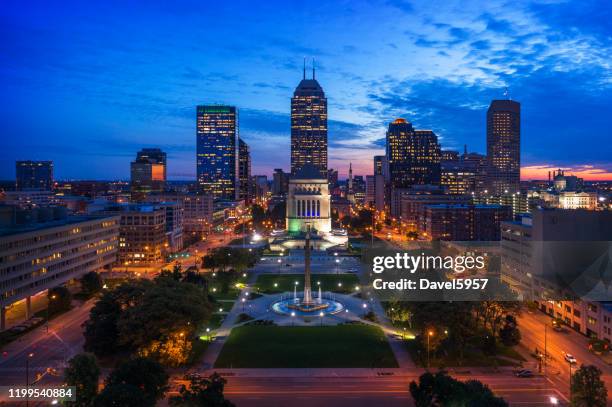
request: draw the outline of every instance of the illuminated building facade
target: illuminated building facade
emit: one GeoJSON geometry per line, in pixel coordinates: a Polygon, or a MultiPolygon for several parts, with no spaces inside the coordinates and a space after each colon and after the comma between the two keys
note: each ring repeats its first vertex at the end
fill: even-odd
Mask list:
{"type": "Polygon", "coordinates": [[[197,145],[196,149],[197,179],[201,192],[212,193],[215,198],[233,200],[237,199],[239,193],[238,122],[238,113],[234,106],[211,105],[205,106],[197,106],[197,145]]]}
{"type": "Polygon", "coordinates": [[[16,189],[19,190],[33,189],[46,190],[51,190],[53,186],[53,161],[16,161],[16,189]]]}
{"type": "MultiPolygon", "coordinates": [[[[90,216],[54,217],[47,221],[26,224],[0,225],[0,330],[5,328],[5,317],[7,307],[21,300],[26,300],[26,320],[32,316],[30,297],[42,291],[55,287],[92,271],[98,271],[111,265],[116,262],[119,230],[119,218],[112,216],[90,216]]],[[[2,211],[15,210],[6,205],[2,211]]],[[[29,217],[21,216],[13,219],[29,217]]]]}
{"type": "Polygon", "coordinates": [[[137,200],[144,200],[149,193],[158,193],[163,192],[166,180],[166,153],[159,149],[155,148],[146,148],[138,151],[135,161],[131,162],[130,170],[131,178],[131,187],[132,199],[137,200]]]}
{"type": "Polygon", "coordinates": [[[316,167],[320,173],[322,178],[327,178],[328,153],[327,128],[327,100],[322,88],[315,78],[315,72],[313,67],[312,79],[306,79],[305,68],[303,78],[295,90],[291,102],[291,174],[295,176],[306,163],[310,163],[316,167]]]}
{"type": "Polygon", "coordinates": [[[562,209],[580,209],[595,210],[597,207],[597,192],[579,192],[565,191],[560,193],[558,198],[559,202],[558,207],[562,209]]]}
{"type": "Polygon", "coordinates": [[[168,247],[166,219],[167,213],[166,208],[157,204],[123,204],[106,207],[103,212],[110,215],[120,215],[119,230],[118,259],[121,265],[150,265],[161,262],[168,247]]]}
{"type": "Polygon", "coordinates": [[[415,130],[411,123],[401,117],[390,123],[386,136],[386,154],[389,170],[389,178],[392,188],[405,188],[415,185],[432,184],[440,184],[440,169],[441,153],[436,134],[429,130],[415,130]]]}
{"type": "Polygon", "coordinates": [[[292,176],[289,182],[289,188],[286,206],[286,228],[291,233],[306,232],[309,227],[313,230],[323,234],[331,232],[331,198],[329,192],[329,186],[326,176],[321,176],[318,168],[311,164],[307,163],[300,169],[296,175],[292,176]]]}
{"type": "Polygon", "coordinates": [[[518,192],[520,188],[520,103],[510,100],[492,100],[487,113],[487,155],[488,163],[487,176],[489,193],[498,194],[518,192]]]}
{"type": "Polygon", "coordinates": [[[253,200],[253,194],[251,180],[251,162],[250,147],[240,137],[239,139],[239,199],[244,201],[248,204],[253,200]]]}
{"type": "Polygon", "coordinates": [[[440,184],[446,188],[449,194],[468,194],[475,191],[476,177],[476,173],[472,168],[464,166],[458,161],[444,161],[441,165],[441,179],[440,184]]]}

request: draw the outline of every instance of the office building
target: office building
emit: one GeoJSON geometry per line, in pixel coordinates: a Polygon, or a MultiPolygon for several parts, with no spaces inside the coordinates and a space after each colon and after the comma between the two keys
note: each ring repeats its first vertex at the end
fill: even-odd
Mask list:
{"type": "Polygon", "coordinates": [[[510,100],[492,100],[487,113],[487,157],[488,161],[487,180],[489,193],[498,194],[519,192],[520,186],[520,103],[510,100]]]}
{"type": "Polygon", "coordinates": [[[53,171],[54,169],[52,161],[31,161],[16,161],[16,189],[19,190],[35,189],[42,190],[51,190],[53,187],[53,171]]]}
{"type": "Polygon", "coordinates": [[[464,205],[469,204],[469,197],[464,195],[455,195],[447,194],[443,188],[424,188],[420,189],[412,189],[404,191],[399,197],[399,212],[394,216],[399,218],[403,230],[421,233],[426,232],[426,213],[425,208],[430,205],[449,204],[460,204],[464,205]]]}
{"type": "Polygon", "coordinates": [[[164,190],[166,179],[166,153],[159,149],[155,148],[146,148],[138,151],[135,161],[131,162],[130,168],[131,180],[131,187],[132,199],[137,200],[145,200],[150,193],[160,193],[164,190]]]}
{"type": "Polygon", "coordinates": [[[443,161],[441,164],[441,178],[440,185],[446,188],[449,194],[461,195],[464,194],[469,194],[476,191],[476,181],[477,175],[475,171],[472,167],[463,165],[461,161],[457,160],[455,161],[443,161]]]}
{"type": "Polygon", "coordinates": [[[441,150],[441,161],[458,161],[459,159],[459,153],[458,151],[450,150],[441,150]]]}
{"type": "Polygon", "coordinates": [[[118,258],[120,265],[129,266],[146,266],[160,263],[164,258],[166,253],[170,252],[167,236],[166,215],[166,208],[154,203],[143,203],[141,204],[131,204],[109,205],[101,212],[105,214],[119,216],[119,246],[118,258]]]}
{"type": "Polygon", "coordinates": [[[433,240],[460,241],[496,241],[500,240],[500,226],[501,222],[511,220],[512,218],[511,208],[507,206],[495,205],[475,205],[453,204],[437,204],[425,206],[425,218],[427,236],[433,240]]]}
{"type": "Polygon", "coordinates": [[[251,162],[250,147],[239,137],[239,168],[238,172],[239,176],[239,199],[244,201],[248,204],[252,201],[253,195],[251,180],[251,162]]]}
{"type": "Polygon", "coordinates": [[[30,297],[40,292],[63,284],[72,279],[76,279],[91,271],[99,271],[110,266],[116,261],[119,229],[119,218],[114,216],[66,216],[65,208],[58,207],[41,210],[23,210],[9,206],[0,206],[0,329],[5,329],[6,309],[17,301],[26,300],[26,320],[32,316],[30,297]]]}
{"type": "Polygon", "coordinates": [[[238,123],[238,116],[237,109],[233,106],[211,105],[205,106],[197,106],[197,144],[196,148],[197,174],[197,179],[200,191],[206,193],[212,193],[216,199],[234,200],[238,198],[239,192],[238,123]]]}
{"type": "Polygon", "coordinates": [[[385,185],[384,178],[382,174],[378,174],[374,175],[370,175],[366,176],[366,185],[365,200],[365,204],[370,206],[374,208],[378,211],[384,211],[385,207],[384,203],[385,191],[385,185]]]}
{"type": "Polygon", "coordinates": [[[390,123],[386,136],[386,153],[389,169],[389,180],[392,188],[407,188],[414,185],[435,184],[440,184],[440,147],[436,136],[431,130],[415,130],[410,122],[400,118],[390,123]]]}
{"type": "Polygon", "coordinates": [[[322,88],[315,78],[315,71],[313,65],[312,78],[307,80],[305,67],[302,80],[295,90],[291,102],[291,174],[295,175],[306,163],[310,163],[316,167],[323,178],[327,178],[328,151],[327,130],[327,100],[322,88]]]}
{"type": "MultiPolygon", "coordinates": [[[[501,222],[501,279],[523,300],[529,299],[534,301],[540,310],[584,335],[610,341],[612,340],[612,303],[605,301],[596,301],[588,296],[576,298],[576,293],[565,295],[565,288],[558,284],[564,279],[546,274],[549,266],[556,270],[567,262],[572,262],[577,253],[566,247],[575,247],[583,243],[590,253],[579,248],[581,255],[587,254],[597,261],[602,258],[600,253],[607,257],[608,243],[612,238],[612,233],[609,226],[612,221],[612,211],[570,210],[542,208],[533,210],[530,214],[522,214],[517,221],[501,222]],[[548,266],[553,260],[559,263],[548,266]],[[562,242],[567,242],[568,246],[564,246],[562,242]],[[554,242],[550,246],[547,242],[554,242]]],[[[576,285],[571,284],[570,288],[579,288],[587,281],[583,275],[579,280],[573,279],[576,285]]],[[[604,278],[605,267],[599,267],[600,278],[604,278]]],[[[592,292],[588,286],[586,291],[592,292]]],[[[573,264],[568,267],[576,268],[573,264]]]]}
{"type": "Polygon", "coordinates": [[[286,194],[288,190],[289,174],[284,172],[281,168],[276,168],[273,173],[272,194],[278,196],[286,194]]]}

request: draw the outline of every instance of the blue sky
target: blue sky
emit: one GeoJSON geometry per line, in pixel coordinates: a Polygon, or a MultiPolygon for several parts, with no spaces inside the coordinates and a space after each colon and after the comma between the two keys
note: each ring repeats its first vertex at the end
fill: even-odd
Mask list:
{"type": "Polygon", "coordinates": [[[328,97],[330,165],[346,175],[351,160],[357,174],[371,173],[373,155],[381,153],[386,125],[396,117],[405,117],[417,127],[435,130],[444,148],[485,151],[485,113],[490,99],[503,97],[506,86],[512,98],[522,102],[522,148],[524,175],[530,178],[556,166],[588,177],[612,179],[612,69],[610,58],[612,47],[611,3],[607,1],[447,1],[363,1],[111,2],[4,2],[0,12],[0,127],[3,147],[0,151],[0,179],[13,179],[16,159],[54,159],[57,178],[128,179],[130,161],[141,147],[160,147],[169,153],[168,174],[171,179],[195,179],[195,105],[222,102],[240,107],[240,134],[252,147],[253,173],[269,173],[273,167],[289,167],[289,99],[301,76],[302,58],[316,58],[317,76],[328,97]]]}

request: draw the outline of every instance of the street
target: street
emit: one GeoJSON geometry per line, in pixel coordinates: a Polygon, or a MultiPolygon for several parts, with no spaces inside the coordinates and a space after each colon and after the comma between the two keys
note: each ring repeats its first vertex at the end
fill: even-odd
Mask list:
{"type": "MultiPolygon", "coordinates": [[[[228,381],[225,392],[226,396],[239,407],[285,407],[290,405],[296,407],[310,407],[314,404],[321,406],[376,406],[405,407],[414,405],[408,389],[410,381],[417,380],[420,373],[386,376],[377,376],[373,373],[362,375],[349,369],[339,369],[345,372],[333,374],[304,377],[272,377],[268,375],[257,377],[226,377],[228,381]]],[[[561,397],[544,378],[526,379],[515,378],[508,373],[501,373],[495,376],[487,375],[453,375],[462,380],[477,379],[489,385],[496,394],[505,398],[513,406],[543,406],[550,405],[550,395],[561,399],[561,397]]],[[[363,369],[351,369],[357,371],[363,369]]]]}
{"type": "MultiPolygon", "coordinates": [[[[599,357],[588,350],[588,339],[567,326],[564,332],[552,331],[551,318],[538,311],[529,312],[525,309],[518,319],[519,326],[522,336],[521,345],[527,353],[533,353],[536,347],[543,353],[545,346],[545,325],[546,327],[546,350],[549,357],[545,374],[565,395],[569,397],[569,390],[570,364],[564,360],[564,353],[571,353],[577,360],[577,364],[572,367],[572,372],[579,368],[581,364],[596,366],[603,371],[602,377],[608,389],[612,389],[612,367],[605,364],[599,357]]],[[[528,360],[532,365],[533,370],[537,371],[534,358],[530,356],[528,360]]]]}

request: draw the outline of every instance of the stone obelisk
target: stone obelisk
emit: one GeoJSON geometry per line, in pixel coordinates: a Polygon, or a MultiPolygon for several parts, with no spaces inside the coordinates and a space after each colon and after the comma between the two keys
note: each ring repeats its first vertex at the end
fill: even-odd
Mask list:
{"type": "Polygon", "coordinates": [[[311,281],[310,258],[310,226],[308,226],[305,239],[305,277],[304,288],[303,305],[309,305],[313,303],[312,299],[311,288],[311,281]]]}

